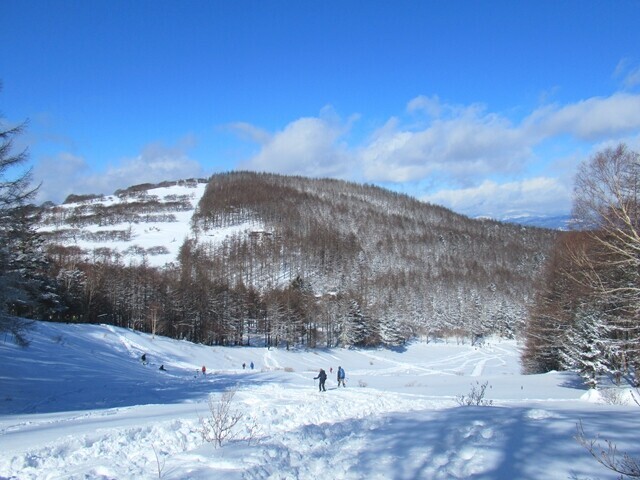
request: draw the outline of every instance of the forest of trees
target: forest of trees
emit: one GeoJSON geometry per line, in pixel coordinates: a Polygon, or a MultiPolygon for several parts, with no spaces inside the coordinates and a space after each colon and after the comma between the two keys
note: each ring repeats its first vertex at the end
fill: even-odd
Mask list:
{"type": "MultiPolygon", "coordinates": [[[[533,285],[558,232],[482,220],[474,220],[381,188],[339,181],[243,172],[213,175],[192,219],[193,235],[183,243],[178,260],[162,268],[151,268],[143,262],[125,264],[120,254],[103,245],[89,252],[63,241],[71,236],[87,238],[84,224],[115,225],[110,234],[114,240],[127,233],[126,227],[115,220],[156,215],[154,208],[159,202],[145,191],[154,186],[133,187],[119,193],[130,201],[105,208],[94,195],[66,207],[47,206],[40,224],[59,226],[56,234],[46,234],[50,273],[56,280],[61,307],[49,314],[53,320],[109,323],[208,344],[239,345],[255,340],[276,346],[340,346],[399,345],[411,338],[444,335],[473,341],[493,332],[510,338],[522,330],[531,301],[533,285]],[[228,236],[223,242],[209,240],[216,229],[249,224],[251,233],[228,236]],[[149,209],[141,206],[148,199],[149,209]]],[[[165,213],[187,199],[178,198],[158,210],[165,213]]]]}
{"type": "Polygon", "coordinates": [[[586,384],[595,389],[603,375],[619,383],[622,379],[637,385],[639,380],[637,374],[640,363],[640,205],[640,155],[623,145],[599,152],[581,166],[576,177],[573,214],[577,231],[562,235],[555,246],[537,295],[526,330],[526,346],[523,356],[523,366],[528,373],[540,373],[552,370],[574,369],[580,372],[586,384]]]}

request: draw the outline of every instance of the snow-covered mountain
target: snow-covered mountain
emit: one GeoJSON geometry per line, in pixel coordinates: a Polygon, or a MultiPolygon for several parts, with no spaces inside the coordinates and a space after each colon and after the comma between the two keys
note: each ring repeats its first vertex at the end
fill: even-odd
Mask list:
{"type": "Polygon", "coordinates": [[[61,296],[72,308],[58,310],[60,320],[80,318],[92,322],[111,317],[117,325],[147,324],[150,310],[176,335],[204,342],[243,343],[252,329],[280,341],[283,335],[276,325],[289,320],[292,294],[297,297],[299,325],[293,331],[287,327],[285,341],[333,344],[348,342],[397,344],[423,330],[460,330],[471,336],[500,331],[511,336],[522,324],[534,284],[558,232],[487,220],[475,220],[382,188],[328,179],[314,179],[247,172],[234,172],[197,180],[133,186],[109,196],[71,196],[61,205],[49,205],[43,209],[40,231],[45,237],[61,296]],[[256,320],[232,326],[235,319],[254,314],[256,320]],[[354,324],[365,321],[376,324],[363,329],[354,324]],[[166,267],[152,276],[145,268],[166,267]],[[316,326],[319,318],[324,318],[322,327],[316,326]],[[256,321],[272,315],[269,322],[256,321]],[[359,330],[360,340],[352,338],[359,330]]]}
{"type": "Polygon", "coordinates": [[[571,229],[571,215],[567,214],[563,215],[552,215],[546,216],[537,214],[523,213],[513,213],[501,217],[500,221],[507,222],[527,226],[567,231],[571,229]]]}
{"type": "Polygon", "coordinates": [[[105,325],[77,325],[36,322],[27,347],[19,347],[6,337],[0,347],[0,479],[130,480],[281,479],[313,480],[320,477],[339,480],[426,479],[513,479],[618,478],[601,466],[573,439],[580,422],[588,439],[600,436],[615,443],[619,451],[639,456],[636,433],[640,427],[638,406],[629,401],[629,389],[617,388],[595,392],[584,390],[575,374],[567,373],[521,376],[518,343],[492,339],[479,347],[457,342],[413,342],[401,350],[367,349],[292,350],[260,347],[247,348],[209,347],[105,325]],[[202,438],[203,423],[221,403],[223,392],[235,392],[229,404],[230,412],[242,416],[220,449],[202,438]],[[486,384],[483,405],[466,405],[464,399],[486,384]],[[329,373],[326,392],[318,392],[317,373],[320,367],[329,373]],[[335,373],[339,364],[347,370],[346,388],[337,388],[335,373]]]}

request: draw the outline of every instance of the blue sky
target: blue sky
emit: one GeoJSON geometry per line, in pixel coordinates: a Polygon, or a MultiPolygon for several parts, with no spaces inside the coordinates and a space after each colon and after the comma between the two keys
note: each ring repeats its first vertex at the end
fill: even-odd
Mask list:
{"type": "Polygon", "coordinates": [[[512,211],[556,215],[570,211],[573,175],[578,164],[603,147],[622,141],[640,150],[640,1],[283,1],[117,1],[50,1],[4,0],[0,5],[0,39],[5,47],[0,54],[0,111],[9,126],[28,119],[28,129],[18,142],[29,149],[35,179],[42,182],[39,200],[62,201],[69,193],[109,193],[126,186],[244,169],[373,183],[469,214],[502,216],[512,211]]]}

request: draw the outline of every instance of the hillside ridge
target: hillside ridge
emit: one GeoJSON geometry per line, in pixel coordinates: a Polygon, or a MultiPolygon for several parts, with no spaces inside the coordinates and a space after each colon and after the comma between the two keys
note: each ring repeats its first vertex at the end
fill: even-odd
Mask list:
{"type": "MultiPolygon", "coordinates": [[[[207,319],[237,315],[256,317],[246,326],[235,327],[234,342],[241,342],[247,328],[267,328],[259,322],[270,312],[284,319],[303,318],[302,327],[276,333],[275,343],[286,337],[293,343],[316,343],[317,337],[330,344],[346,344],[359,337],[362,343],[397,343],[424,331],[458,331],[473,338],[490,332],[513,336],[523,324],[534,283],[557,233],[551,230],[526,227],[489,220],[475,220],[434,205],[372,185],[253,172],[231,172],[212,176],[206,183],[202,178],[162,185],[136,185],[107,197],[89,197],[44,209],[40,231],[45,237],[50,251],[63,265],[100,263],[119,268],[159,268],[193,292],[209,286],[196,300],[207,319]],[[240,296],[246,308],[246,288],[261,306],[219,315],[217,301],[207,297],[223,291],[240,296]],[[348,319],[336,326],[335,319],[348,319]]],[[[229,335],[215,335],[206,342],[229,342],[229,335]]]]}

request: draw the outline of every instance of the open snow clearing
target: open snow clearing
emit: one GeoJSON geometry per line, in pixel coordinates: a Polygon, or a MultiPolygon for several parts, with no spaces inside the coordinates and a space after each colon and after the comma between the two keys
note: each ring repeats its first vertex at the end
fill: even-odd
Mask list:
{"type": "Polygon", "coordinates": [[[320,477],[339,479],[436,479],[593,478],[616,478],[593,461],[573,438],[580,420],[587,431],[615,441],[620,451],[639,454],[635,434],[640,425],[637,406],[596,404],[572,373],[524,376],[519,373],[519,348],[516,342],[494,340],[481,347],[453,343],[412,343],[402,350],[372,349],[290,350],[275,348],[208,347],[103,325],[67,325],[37,322],[27,349],[3,343],[0,376],[3,388],[0,406],[0,479],[41,479],[308,479],[320,477]],[[203,420],[212,415],[209,403],[216,405],[226,392],[234,392],[228,407],[243,416],[220,449],[202,439],[203,420]],[[487,383],[486,396],[494,406],[460,406],[457,398],[481,383],[487,383]],[[316,377],[319,367],[328,373],[327,392],[319,392],[316,377]],[[346,369],[346,388],[337,386],[337,366],[346,369]]]}

